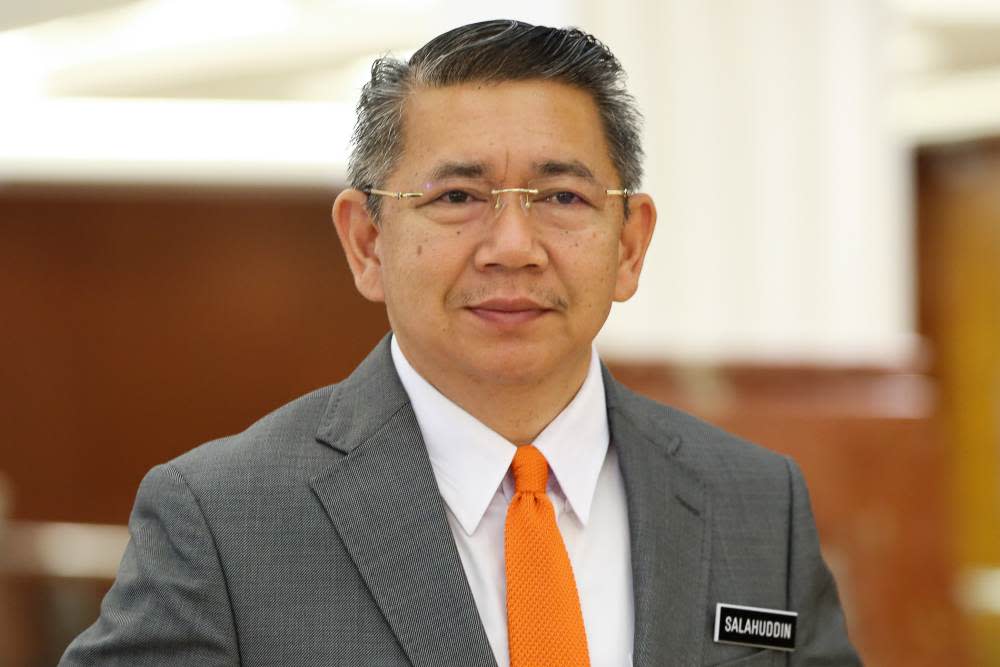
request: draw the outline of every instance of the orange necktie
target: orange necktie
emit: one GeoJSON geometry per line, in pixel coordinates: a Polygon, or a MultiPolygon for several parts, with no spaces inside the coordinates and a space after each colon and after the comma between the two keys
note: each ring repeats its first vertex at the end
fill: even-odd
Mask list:
{"type": "Polygon", "coordinates": [[[585,667],[589,665],[588,647],[578,594],[570,561],[557,525],[553,506],[546,493],[548,464],[541,452],[532,445],[518,446],[512,465],[515,487],[515,494],[508,508],[505,530],[505,546],[509,643],[511,667],[585,667]]]}

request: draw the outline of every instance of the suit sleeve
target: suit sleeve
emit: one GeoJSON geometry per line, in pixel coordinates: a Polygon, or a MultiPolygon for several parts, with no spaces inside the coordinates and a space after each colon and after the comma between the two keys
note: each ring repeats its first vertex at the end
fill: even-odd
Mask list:
{"type": "Polygon", "coordinates": [[[795,463],[788,459],[791,490],[789,562],[789,608],[798,611],[798,621],[796,631],[796,650],[790,654],[790,665],[797,667],[809,667],[862,665],[860,660],[847,635],[844,616],[833,577],[822,557],[807,489],[801,472],[795,463]]]}
{"type": "Polygon", "coordinates": [[[130,538],[115,581],[102,603],[99,619],[70,644],[59,666],[98,665],[129,665],[135,667],[158,665],[239,665],[239,659],[232,611],[218,553],[210,530],[196,498],[179,470],[169,463],[152,469],[141,483],[129,522],[130,538]]]}

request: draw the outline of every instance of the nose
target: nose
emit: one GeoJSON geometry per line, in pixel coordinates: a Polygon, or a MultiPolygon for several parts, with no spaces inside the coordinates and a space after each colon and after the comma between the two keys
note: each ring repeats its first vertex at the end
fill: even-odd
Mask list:
{"type": "Polygon", "coordinates": [[[496,268],[513,270],[526,268],[533,269],[544,268],[549,261],[545,248],[539,241],[536,227],[531,219],[529,211],[524,205],[523,193],[515,191],[506,191],[498,194],[497,207],[494,211],[495,215],[476,251],[475,258],[476,267],[481,270],[496,268]]]}

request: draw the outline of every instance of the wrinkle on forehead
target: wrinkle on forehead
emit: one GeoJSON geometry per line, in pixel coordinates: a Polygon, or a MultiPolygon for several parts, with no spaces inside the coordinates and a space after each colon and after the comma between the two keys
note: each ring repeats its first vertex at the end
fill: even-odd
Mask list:
{"type": "MultiPolygon", "coordinates": [[[[429,176],[431,181],[438,181],[453,178],[488,179],[498,183],[505,183],[510,172],[511,152],[508,148],[505,152],[504,165],[501,172],[495,173],[488,161],[448,161],[441,163],[434,167],[429,176]]],[[[584,163],[576,159],[563,160],[555,159],[546,159],[530,163],[531,177],[538,177],[567,175],[590,180],[595,180],[594,172],[584,163]]]]}

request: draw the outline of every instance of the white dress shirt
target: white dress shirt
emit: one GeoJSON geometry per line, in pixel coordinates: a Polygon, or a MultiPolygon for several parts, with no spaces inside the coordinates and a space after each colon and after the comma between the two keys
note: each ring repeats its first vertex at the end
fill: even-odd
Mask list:
{"type": "MultiPolygon", "coordinates": [[[[610,447],[604,387],[598,357],[594,350],[585,382],[571,402],[533,442],[550,464],[547,492],[554,506],[558,525],[570,558],[580,598],[591,663],[594,667],[631,665],[634,619],[632,578],[626,496],[614,447],[610,447]]],[[[500,667],[509,667],[504,554],[504,531],[507,508],[514,491],[510,467],[516,447],[439,392],[413,369],[393,336],[391,347],[393,361],[416,415],[439,488],[446,505],[448,521],[488,639],[500,667]]]]}

